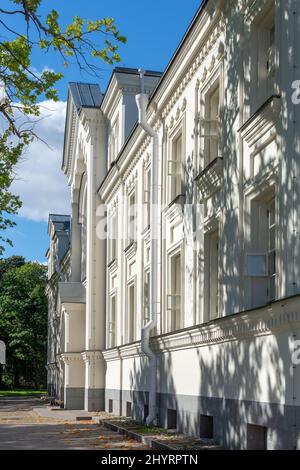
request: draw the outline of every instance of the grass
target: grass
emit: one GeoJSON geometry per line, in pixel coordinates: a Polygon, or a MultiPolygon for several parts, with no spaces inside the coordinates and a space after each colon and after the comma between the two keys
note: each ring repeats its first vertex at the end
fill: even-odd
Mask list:
{"type": "Polygon", "coordinates": [[[35,390],[22,389],[18,390],[0,390],[0,397],[4,397],[6,396],[10,397],[17,396],[15,397],[22,396],[36,396],[45,395],[47,392],[44,390],[35,390]]]}

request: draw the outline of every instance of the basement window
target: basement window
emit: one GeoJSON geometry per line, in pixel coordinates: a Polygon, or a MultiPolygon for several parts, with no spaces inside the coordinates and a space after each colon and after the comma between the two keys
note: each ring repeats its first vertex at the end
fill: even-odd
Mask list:
{"type": "Polygon", "coordinates": [[[108,411],[109,413],[113,413],[113,401],[114,400],[110,399],[108,401],[108,411]]]}
{"type": "Polygon", "coordinates": [[[267,450],[267,427],[256,425],[251,424],[247,424],[247,450],[267,450]]]}
{"type": "Polygon", "coordinates": [[[132,416],[132,403],[130,402],[126,402],[126,417],[131,418],[132,416]]]}
{"type": "Polygon", "coordinates": [[[146,422],[146,420],[149,414],[149,406],[148,404],[144,404],[144,422],[146,422]]]}
{"type": "Polygon", "coordinates": [[[169,409],[168,407],[167,412],[167,429],[176,430],[177,430],[177,410],[175,409],[169,409]]]}
{"type": "Polygon", "coordinates": [[[200,438],[207,439],[213,439],[213,416],[204,415],[200,415],[200,438]]]}

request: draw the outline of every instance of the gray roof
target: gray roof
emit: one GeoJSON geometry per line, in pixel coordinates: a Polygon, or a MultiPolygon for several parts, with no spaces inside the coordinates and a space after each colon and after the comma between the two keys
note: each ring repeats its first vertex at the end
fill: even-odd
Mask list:
{"type": "Polygon", "coordinates": [[[69,85],[69,90],[72,95],[75,106],[78,113],[82,107],[100,107],[103,97],[101,93],[100,88],[98,84],[91,84],[87,83],[71,82],[69,85]]]}
{"type": "Polygon", "coordinates": [[[49,234],[50,222],[52,222],[53,223],[55,228],[55,232],[60,231],[70,232],[70,223],[71,219],[70,215],[54,214],[49,214],[48,228],[48,232],[49,234]]]}
{"type": "MultiPolygon", "coordinates": [[[[115,73],[123,73],[128,74],[139,75],[139,70],[138,68],[120,67],[115,67],[113,70],[112,76],[115,73]]],[[[147,70],[145,70],[145,76],[154,76],[158,77],[162,76],[163,73],[159,71],[147,70]]]]}
{"type": "Polygon", "coordinates": [[[70,215],[56,214],[51,214],[50,212],[49,216],[49,220],[51,220],[53,222],[59,222],[70,221],[70,215]]]}

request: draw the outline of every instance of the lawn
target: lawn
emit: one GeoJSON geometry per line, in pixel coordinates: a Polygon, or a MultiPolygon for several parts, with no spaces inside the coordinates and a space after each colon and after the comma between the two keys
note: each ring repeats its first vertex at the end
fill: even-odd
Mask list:
{"type": "Polygon", "coordinates": [[[9,396],[36,396],[45,395],[47,392],[44,390],[33,390],[21,389],[19,390],[0,390],[0,397],[9,396]]]}

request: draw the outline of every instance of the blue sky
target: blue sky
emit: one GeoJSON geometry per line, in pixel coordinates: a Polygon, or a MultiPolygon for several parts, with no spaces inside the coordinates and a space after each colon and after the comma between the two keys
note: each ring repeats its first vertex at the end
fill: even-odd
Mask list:
{"type": "MultiPolygon", "coordinates": [[[[72,63],[67,69],[63,69],[62,62],[55,54],[38,52],[33,57],[33,67],[39,71],[46,67],[62,72],[66,75],[58,84],[60,102],[55,105],[43,103],[45,120],[41,127],[40,134],[50,143],[52,150],[42,148],[40,143],[28,149],[27,154],[17,170],[15,189],[24,202],[20,215],[15,218],[17,226],[6,234],[13,240],[14,247],[6,249],[4,257],[14,254],[24,255],[27,259],[43,262],[48,243],[46,218],[48,212],[67,212],[69,203],[67,183],[60,171],[65,105],[68,81],[81,81],[98,82],[104,92],[112,70],[111,66],[100,64],[102,69],[97,78],[82,74],[72,63]]],[[[44,0],[42,14],[53,7],[60,12],[62,24],[70,22],[74,14],[87,19],[95,19],[107,16],[113,17],[121,33],[127,37],[127,44],[120,46],[121,66],[132,67],[163,71],[169,61],[201,2],[200,0],[190,0],[186,2],[176,2],[169,0],[148,2],[141,0],[112,0],[108,1],[86,0],[44,0]]],[[[3,2],[9,5],[9,0],[3,2]]]]}

